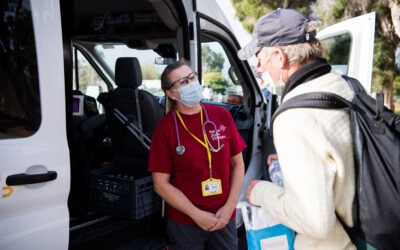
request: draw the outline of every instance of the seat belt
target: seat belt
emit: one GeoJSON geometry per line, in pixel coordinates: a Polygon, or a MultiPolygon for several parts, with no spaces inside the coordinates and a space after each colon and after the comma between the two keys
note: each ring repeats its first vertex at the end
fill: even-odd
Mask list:
{"type": "Polygon", "coordinates": [[[142,145],[148,150],[150,149],[151,140],[143,133],[143,130],[141,130],[133,123],[121,112],[116,108],[113,108],[113,113],[116,118],[123,124],[127,127],[127,128],[137,139],[141,141],[142,145]]]}
{"type": "Polygon", "coordinates": [[[144,145],[144,136],[142,124],[141,113],[139,103],[139,95],[138,88],[135,88],[135,95],[136,105],[138,120],[138,124],[140,132],[140,140],[143,145],[144,145]]]}

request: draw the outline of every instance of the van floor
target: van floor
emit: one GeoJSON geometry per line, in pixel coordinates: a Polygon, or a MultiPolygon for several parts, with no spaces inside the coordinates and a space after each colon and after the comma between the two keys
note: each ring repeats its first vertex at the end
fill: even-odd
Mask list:
{"type": "MultiPolygon", "coordinates": [[[[107,215],[100,215],[97,213],[91,213],[83,219],[72,219],[70,229],[70,241],[69,250],[91,249],[112,250],[163,250],[167,249],[166,245],[165,224],[165,219],[161,218],[157,213],[139,220],[133,220],[107,215]]],[[[246,232],[243,226],[238,229],[238,250],[247,250],[246,232]]]]}
{"type": "Polygon", "coordinates": [[[152,215],[139,220],[132,220],[108,215],[100,216],[97,214],[93,214],[86,217],[85,221],[76,219],[71,220],[70,231],[70,240],[69,249],[72,250],[88,249],[121,250],[141,249],[148,250],[165,249],[166,244],[165,237],[165,224],[164,220],[160,218],[159,214],[152,215]],[[91,215],[93,218],[90,220],[91,215]]]}

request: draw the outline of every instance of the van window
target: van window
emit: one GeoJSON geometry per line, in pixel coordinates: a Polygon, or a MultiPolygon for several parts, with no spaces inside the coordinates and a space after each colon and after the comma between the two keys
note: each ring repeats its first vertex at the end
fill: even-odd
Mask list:
{"type": "Polygon", "coordinates": [[[161,88],[160,76],[166,65],[155,64],[155,59],[161,57],[154,50],[150,49],[134,49],[129,47],[125,45],[99,45],[101,44],[95,46],[95,52],[97,55],[103,62],[110,71],[115,75],[115,65],[117,58],[122,57],[136,57],[140,63],[142,74],[142,83],[139,89],[143,89],[149,92],[158,97],[165,95],[164,94],[161,88]]]}
{"type": "Polygon", "coordinates": [[[332,67],[332,69],[343,75],[347,75],[348,71],[350,52],[352,41],[350,34],[346,33],[341,35],[326,39],[322,41],[326,49],[326,53],[324,56],[332,67]]]}
{"type": "Polygon", "coordinates": [[[202,76],[201,76],[203,88],[203,100],[208,101],[233,104],[234,105],[242,104],[243,100],[243,91],[241,86],[234,84],[228,72],[231,67],[231,65],[223,48],[219,42],[211,41],[213,42],[204,42],[201,44],[202,66],[202,76]]]}
{"type": "Polygon", "coordinates": [[[82,54],[78,49],[77,54],[77,59],[76,61],[78,65],[78,76],[77,80],[74,85],[73,90],[79,90],[83,94],[93,97],[96,101],[97,109],[100,110],[100,113],[103,113],[103,109],[99,107],[101,106],[97,99],[100,93],[109,91],[107,85],[88,61],[82,54]]]}
{"type": "Polygon", "coordinates": [[[0,2],[0,82],[0,139],[11,138],[18,138],[30,136],[38,130],[41,122],[41,114],[39,84],[37,62],[31,10],[29,1],[25,0],[6,0],[0,2]]]}

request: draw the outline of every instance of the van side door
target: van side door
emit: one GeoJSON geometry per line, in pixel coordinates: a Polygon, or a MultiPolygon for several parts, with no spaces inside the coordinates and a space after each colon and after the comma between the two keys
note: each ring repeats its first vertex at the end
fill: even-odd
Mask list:
{"type": "Polygon", "coordinates": [[[0,25],[0,41],[0,148],[1,160],[0,173],[0,249],[68,249],[69,217],[67,204],[70,182],[69,155],[66,132],[63,53],[59,1],[45,0],[41,1],[5,0],[0,5],[1,16],[0,25]]]}
{"type": "Polygon", "coordinates": [[[372,67],[374,48],[375,22],[375,12],[370,13],[350,19],[331,26],[318,32],[317,35],[318,39],[324,42],[327,48],[327,55],[325,56],[330,64],[332,65],[332,69],[338,71],[339,73],[353,77],[359,80],[363,85],[367,92],[371,92],[372,67]]]}

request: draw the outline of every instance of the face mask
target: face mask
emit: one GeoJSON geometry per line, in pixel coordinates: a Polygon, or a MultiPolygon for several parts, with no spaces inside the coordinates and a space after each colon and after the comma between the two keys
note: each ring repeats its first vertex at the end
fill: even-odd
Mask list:
{"type": "Polygon", "coordinates": [[[201,101],[202,97],[202,87],[199,83],[198,81],[193,81],[186,85],[179,87],[177,91],[180,95],[180,102],[187,106],[192,107],[196,105],[201,101]]]}
{"type": "MultiPolygon", "coordinates": [[[[281,96],[284,86],[284,82],[282,78],[283,71],[281,71],[280,75],[280,79],[276,82],[274,82],[274,81],[270,74],[270,67],[271,63],[270,63],[267,71],[263,73],[261,77],[266,86],[271,93],[275,95],[281,96]]],[[[272,58],[271,59],[272,61],[272,58]]]]}

